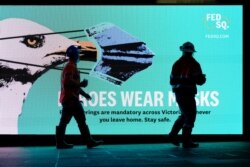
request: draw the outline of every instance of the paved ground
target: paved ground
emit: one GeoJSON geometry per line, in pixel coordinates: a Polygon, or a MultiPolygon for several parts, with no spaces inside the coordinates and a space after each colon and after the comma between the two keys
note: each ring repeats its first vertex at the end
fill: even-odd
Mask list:
{"type": "Polygon", "coordinates": [[[108,145],[103,145],[93,149],[88,149],[84,146],[78,145],[72,149],[66,150],[58,150],[53,146],[14,147],[0,147],[0,167],[79,167],[119,167],[123,166],[142,167],[162,167],[166,166],[171,167],[179,167],[183,166],[187,167],[191,166],[196,167],[206,167],[210,166],[217,167],[244,167],[250,165],[250,142],[201,142],[199,148],[191,149],[184,149],[181,147],[175,147],[169,143],[151,144],[130,144],[108,145]]]}

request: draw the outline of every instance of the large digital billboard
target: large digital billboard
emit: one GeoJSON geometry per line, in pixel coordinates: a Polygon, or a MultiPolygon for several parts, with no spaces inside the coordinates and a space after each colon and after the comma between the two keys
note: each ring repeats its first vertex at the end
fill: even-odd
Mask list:
{"type": "MultiPolygon", "coordinates": [[[[175,120],[180,114],[169,80],[172,65],[182,54],[179,48],[184,42],[189,41],[193,43],[197,52],[193,55],[200,63],[207,78],[206,84],[198,87],[196,98],[198,112],[193,134],[243,134],[243,30],[243,9],[241,5],[230,5],[226,6],[218,5],[122,5],[73,5],[63,6],[43,5],[39,6],[31,5],[5,5],[0,7],[0,126],[0,134],[54,134],[60,118],[61,105],[59,101],[61,71],[67,61],[64,52],[69,45],[82,45],[82,56],[78,66],[82,77],[89,81],[89,85],[84,90],[91,95],[92,101],[86,101],[82,96],[81,98],[89,127],[92,134],[111,135],[127,135],[136,134],[141,135],[168,134],[175,120]]],[[[74,119],[73,118],[67,128],[67,134],[80,134],[74,119]]]]}

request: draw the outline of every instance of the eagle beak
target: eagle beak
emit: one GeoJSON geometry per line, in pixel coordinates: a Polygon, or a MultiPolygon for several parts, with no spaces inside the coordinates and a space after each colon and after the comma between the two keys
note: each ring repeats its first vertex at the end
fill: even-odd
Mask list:
{"type": "Polygon", "coordinates": [[[80,49],[80,60],[83,61],[91,61],[96,62],[97,60],[97,50],[95,46],[92,42],[86,41],[77,41],[78,45],[79,43],[80,49]]]}
{"type": "MultiPolygon", "coordinates": [[[[75,41],[78,43],[80,51],[80,61],[89,61],[96,62],[97,60],[97,50],[95,46],[92,42],[86,41],[75,41]]],[[[66,52],[67,47],[63,50],[58,50],[58,51],[46,54],[44,57],[54,56],[57,55],[64,56],[66,52]]]]}

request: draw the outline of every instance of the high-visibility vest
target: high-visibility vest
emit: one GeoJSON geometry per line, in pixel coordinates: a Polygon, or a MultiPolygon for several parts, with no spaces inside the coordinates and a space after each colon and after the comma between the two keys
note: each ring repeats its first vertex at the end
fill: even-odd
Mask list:
{"type": "Polygon", "coordinates": [[[80,82],[80,75],[74,62],[73,61],[69,61],[65,66],[62,72],[61,77],[61,88],[60,97],[60,101],[62,104],[68,101],[74,99],[78,99],[79,101],[79,94],[80,90],[79,86],[80,82]],[[74,81],[75,82],[72,82],[70,76],[69,78],[69,74],[71,76],[74,81]]]}
{"type": "Polygon", "coordinates": [[[191,56],[183,56],[180,58],[173,64],[171,73],[170,78],[170,80],[176,80],[181,81],[172,85],[172,88],[173,92],[185,92],[197,94],[197,89],[195,81],[192,82],[192,81],[194,77],[199,75],[203,73],[202,72],[200,64],[191,56]],[[188,80],[191,82],[180,82],[187,80],[188,80]]]}

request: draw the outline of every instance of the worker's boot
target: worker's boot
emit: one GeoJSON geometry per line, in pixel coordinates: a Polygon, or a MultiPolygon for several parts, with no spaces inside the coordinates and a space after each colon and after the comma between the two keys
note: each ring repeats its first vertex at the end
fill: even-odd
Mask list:
{"type": "Polygon", "coordinates": [[[61,126],[56,126],[56,145],[57,149],[68,149],[73,148],[73,144],[69,144],[64,141],[65,132],[66,128],[61,126]]]}
{"type": "Polygon", "coordinates": [[[183,130],[182,134],[183,138],[183,145],[182,143],[183,148],[195,148],[199,147],[199,144],[198,143],[194,143],[191,138],[192,128],[186,127],[184,127],[183,130]]]}
{"type": "Polygon", "coordinates": [[[183,125],[181,121],[177,119],[174,124],[169,134],[169,139],[172,144],[176,146],[180,146],[180,142],[178,136],[179,131],[182,129],[183,125]]]}
{"type": "Polygon", "coordinates": [[[81,134],[84,139],[86,139],[86,145],[88,149],[98,146],[104,143],[102,140],[98,141],[94,140],[90,134],[90,133],[89,129],[87,125],[83,125],[85,126],[79,126],[79,129],[81,134]]]}

